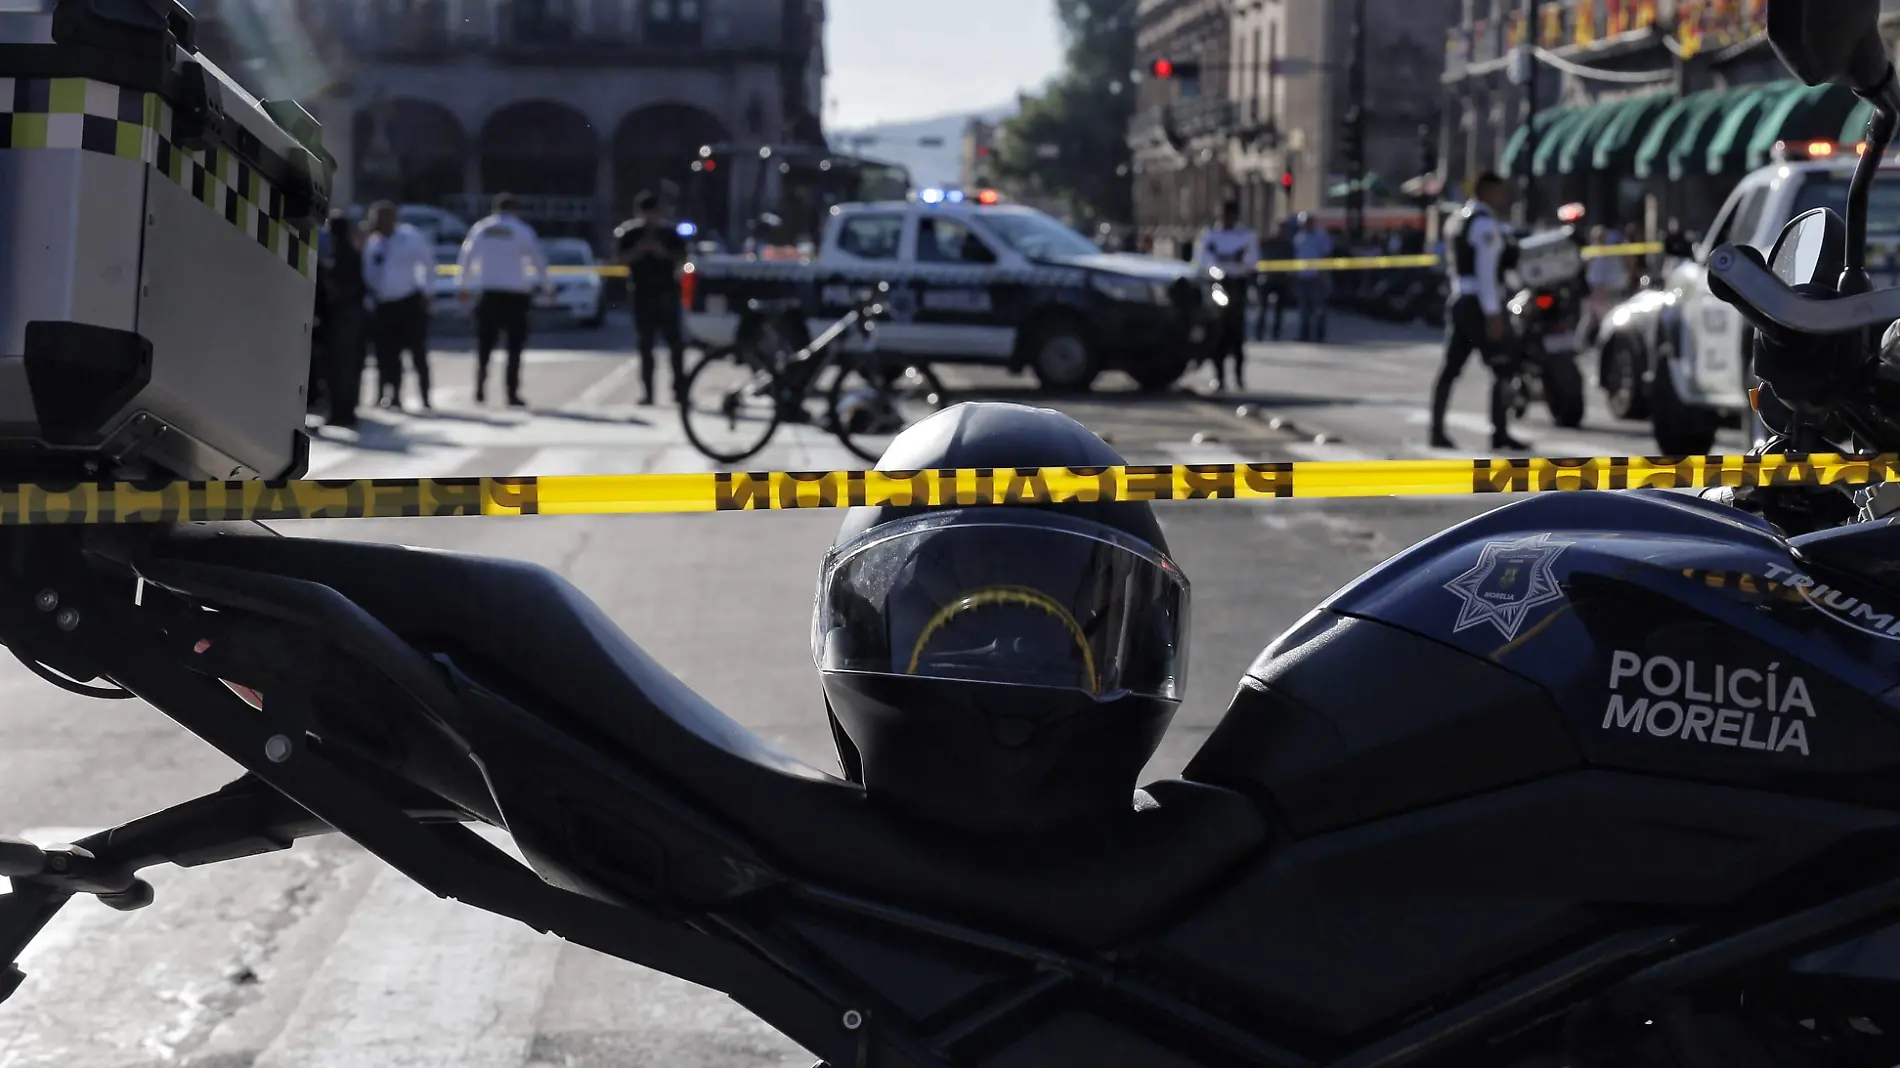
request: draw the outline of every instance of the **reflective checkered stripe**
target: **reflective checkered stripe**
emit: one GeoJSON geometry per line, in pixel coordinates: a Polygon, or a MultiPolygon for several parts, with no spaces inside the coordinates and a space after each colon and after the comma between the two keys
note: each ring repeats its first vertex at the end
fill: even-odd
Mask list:
{"type": "Polygon", "coordinates": [[[62,149],[88,151],[147,163],[307,278],[315,273],[315,248],[283,221],[284,195],[224,148],[188,152],[171,143],[172,109],[159,96],[84,78],[36,79],[0,78],[0,149],[62,149]]]}

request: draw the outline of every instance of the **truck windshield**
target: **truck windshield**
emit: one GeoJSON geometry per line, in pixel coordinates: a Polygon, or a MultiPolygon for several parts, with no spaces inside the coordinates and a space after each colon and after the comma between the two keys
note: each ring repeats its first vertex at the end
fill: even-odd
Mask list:
{"type": "MultiPolygon", "coordinates": [[[[1796,193],[1790,219],[1815,208],[1828,207],[1845,219],[1849,180],[1846,175],[1812,174],[1804,178],[1796,193]]],[[[1900,235],[1900,177],[1884,168],[1873,184],[1869,206],[1868,229],[1871,234],[1900,235]]]]}
{"type": "Polygon", "coordinates": [[[980,217],[984,226],[1009,248],[1028,258],[1050,258],[1100,255],[1101,250],[1086,238],[1049,216],[1033,211],[988,212],[980,217]]]}

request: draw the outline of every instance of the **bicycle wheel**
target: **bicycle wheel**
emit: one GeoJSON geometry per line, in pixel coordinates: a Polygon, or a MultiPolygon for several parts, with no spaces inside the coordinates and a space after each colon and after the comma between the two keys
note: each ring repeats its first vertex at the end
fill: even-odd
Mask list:
{"type": "Polygon", "coordinates": [[[721,463],[736,463],[758,453],[770,442],[781,420],[777,379],[772,371],[730,350],[721,350],[708,354],[685,378],[680,398],[682,424],[689,442],[706,457],[721,463]]]}
{"type": "Polygon", "coordinates": [[[869,462],[879,461],[895,435],[944,406],[945,388],[927,364],[868,356],[840,366],[827,396],[826,413],[834,433],[851,453],[869,462]]]}

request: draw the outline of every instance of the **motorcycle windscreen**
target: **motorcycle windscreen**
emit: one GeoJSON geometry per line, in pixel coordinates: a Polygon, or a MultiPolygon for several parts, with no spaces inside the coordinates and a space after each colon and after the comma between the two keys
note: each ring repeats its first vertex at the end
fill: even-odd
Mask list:
{"type": "Polygon", "coordinates": [[[1082,690],[1104,701],[1129,694],[1179,701],[1186,690],[1189,584],[1177,566],[1157,550],[1110,527],[1044,512],[1029,514],[987,507],[975,511],[935,513],[878,526],[828,554],[817,593],[812,638],[814,659],[820,671],[855,672],[1082,690]]]}

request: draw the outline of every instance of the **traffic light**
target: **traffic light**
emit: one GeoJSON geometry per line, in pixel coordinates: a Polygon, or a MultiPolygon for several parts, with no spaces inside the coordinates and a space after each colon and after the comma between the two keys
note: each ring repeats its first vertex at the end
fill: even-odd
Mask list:
{"type": "Polygon", "coordinates": [[[1294,188],[1294,173],[1290,170],[1283,170],[1280,179],[1280,185],[1283,190],[1288,193],[1292,192],[1294,188]]]}
{"type": "Polygon", "coordinates": [[[1364,115],[1362,109],[1354,104],[1347,109],[1341,125],[1342,140],[1348,167],[1356,172],[1363,164],[1363,137],[1364,115]]]}
{"type": "Polygon", "coordinates": [[[1200,72],[1199,61],[1178,61],[1164,57],[1151,60],[1146,72],[1149,76],[1159,80],[1172,80],[1190,82],[1198,80],[1200,72]]]}

